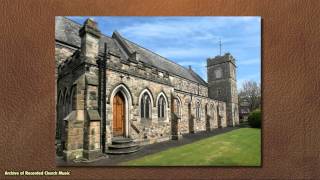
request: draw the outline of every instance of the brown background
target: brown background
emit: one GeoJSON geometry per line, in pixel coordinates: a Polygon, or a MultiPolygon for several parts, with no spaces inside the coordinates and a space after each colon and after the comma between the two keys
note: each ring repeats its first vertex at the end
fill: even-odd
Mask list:
{"type": "MultiPolygon", "coordinates": [[[[0,180],[6,170],[72,170],[72,176],[66,177],[44,177],[46,178],[87,179],[124,178],[147,179],[184,179],[227,178],[318,178],[320,174],[319,168],[320,162],[320,113],[319,103],[320,85],[319,57],[320,53],[320,12],[319,1],[294,1],[222,0],[218,1],[200,0],[196,1],[188,0],[170,0],[154,1],[146,0],[88,1],[84,0],[54,1],[23,1],[1,0],[0,5],[0,61],[0,78],[1,82],[0,95],[0,123],[1,127],[0,150],[0,180]],[[54,56],[54,17],[62,15],[112,15],[149,16],[156,15],[185,16],[216,16],[224,15],[233,16],[254,15],[263,17],[263,60],[262,64],[263,100],[263,167],[257,168],[171,167],[154,168],[102,167],[85,168],[85,167],[56,168],[55,159],[54,137],[55,133],[55,106],[54,97],[55,93],[54,72],[55,63],[54,56]]],[[[24,177],[32,180],[36,177],[24,177]]]]}

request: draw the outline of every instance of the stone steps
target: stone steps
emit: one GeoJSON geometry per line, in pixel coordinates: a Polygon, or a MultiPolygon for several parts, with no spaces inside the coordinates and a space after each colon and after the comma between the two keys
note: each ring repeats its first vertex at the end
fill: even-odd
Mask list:
{"type": "Polygon", "coordinates": [[[123,149],[136,147],[139,145],[135,143],[131,143],[129,144],[117,144],[115,145],[111,144],[107,147],[110,149],[123,149]]]}
{"type": "Polygon", "coordinates": [[[112,143],[113,145],[120,144],[132,143],[134,141],[130,138],[116,137],[117,138],[112,138],[112,143]]]}
{"type": "Polygon", "coordinates": [[[141,149],[137,143],[133,142],[134,141],[130,138],[120,137],[116,137],[112,138],[112,143],[108,145],[108,150],[105,152],[108,154],[117,155],[133,153],[138,151],[141,149]]]}
{"type": "Polygon", "coordinates": [[[108,154],[119,155],[128,154],[136,152],[140,150],[140,147],[133,147],[135,148],[121,149],[109,149],[105,152],[108,154]]]}

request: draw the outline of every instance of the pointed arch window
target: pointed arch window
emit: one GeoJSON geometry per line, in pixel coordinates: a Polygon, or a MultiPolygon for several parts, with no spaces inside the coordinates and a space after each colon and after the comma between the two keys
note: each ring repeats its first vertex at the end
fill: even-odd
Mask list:
{"type": "Polygon", "coordinates": [[[140,104],[140,115],[142,119],[150,119],[151,117],[151,101],[149,96],[147,92],[145,92],[142,96],[140,104]]]}
{"type": "Polygon", "coordinates": [[[68,114],[67,110],[68,112],[68,104],[69,92],[67,88],[65,88],[64,93],[65,91],[63,99],[62,116],[63,120],[68,114]]]}
{"type": "Polygon", "coordinates": [[[160,119],[164,119],[166,114],[165,112],[166,106],[166,102],[163,96],[161,95],[158,100],[158,118],[160,119]]]}
{"type": "Polygon", "coordinates": [[[196,105],[196,119],[200,119],[200,102],[197,102],[196,105]]]}
{"type": "Polygon", "coordinates": [[[180,103],[179,99],[174,99],[174,113],[175,111],[176,115],[181,116],[180,111],[181,113],[180,106],[181,106],[180,103]]]}
{"type": "Polygon", "coordinates": [[[214,117],[214,113],[215,109],[214,111],[214,105],[212,103],[210,106],[211,115],[213,119],[214,117]]]}

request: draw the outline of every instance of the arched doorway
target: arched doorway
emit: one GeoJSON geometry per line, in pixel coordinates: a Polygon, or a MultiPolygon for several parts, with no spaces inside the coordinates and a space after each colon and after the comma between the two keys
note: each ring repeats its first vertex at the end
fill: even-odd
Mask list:
{"type": "MultiPolygon", "coordinates": [[[[111,109],[112,114],[111,114],[109,114],[113,117],[110,117],[111,121],[112,130],[112,136],[117,136],[117,133],[113,133],[114,132],[113,128],[114,126],[113,122],[115,122],[115,114],[112,113],[117,113],[117,110],[115,110],[116,104],[115,106],[116,102],[115,101],[117,97],[116,96],[122,100],[122,104],[124,104],[124,108],[122,112],[123,117],[124,121],[122,121],[122,127],[123,131],[122,135],[126,137],[130,136],[129,135],[129,122],[131,109],[131,105],[133,104],[132,100],[132,96],[130,92],[130,91],[125,84],[120,84],[116,86],[115,86],[108,98],[108,102],[110,103],[111,109]]],[[[118,116],[119,118],[122,116],[118,116]]]]}
{"type": "Polygon", "coordinates": [[[122,93],[120,91],[114,96],[113,101],[113,136],[124,136],[125,134],[125,118],[126,116],[125,99],[122,93]]]}

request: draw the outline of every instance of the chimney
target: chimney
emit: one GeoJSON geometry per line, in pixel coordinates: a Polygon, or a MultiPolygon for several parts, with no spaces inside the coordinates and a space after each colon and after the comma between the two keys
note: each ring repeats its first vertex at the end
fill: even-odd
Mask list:
{"type": "Polygon", "coordinates": [[[99,49],[99,40],[101,36],[101,33],[97,26],[97,23],[90,18],[88,18],[84,23],[84,24],[79,31],[79,35],[81,39],[81,52],[87,57],[95,59],[98,55],[99,49]]]}

